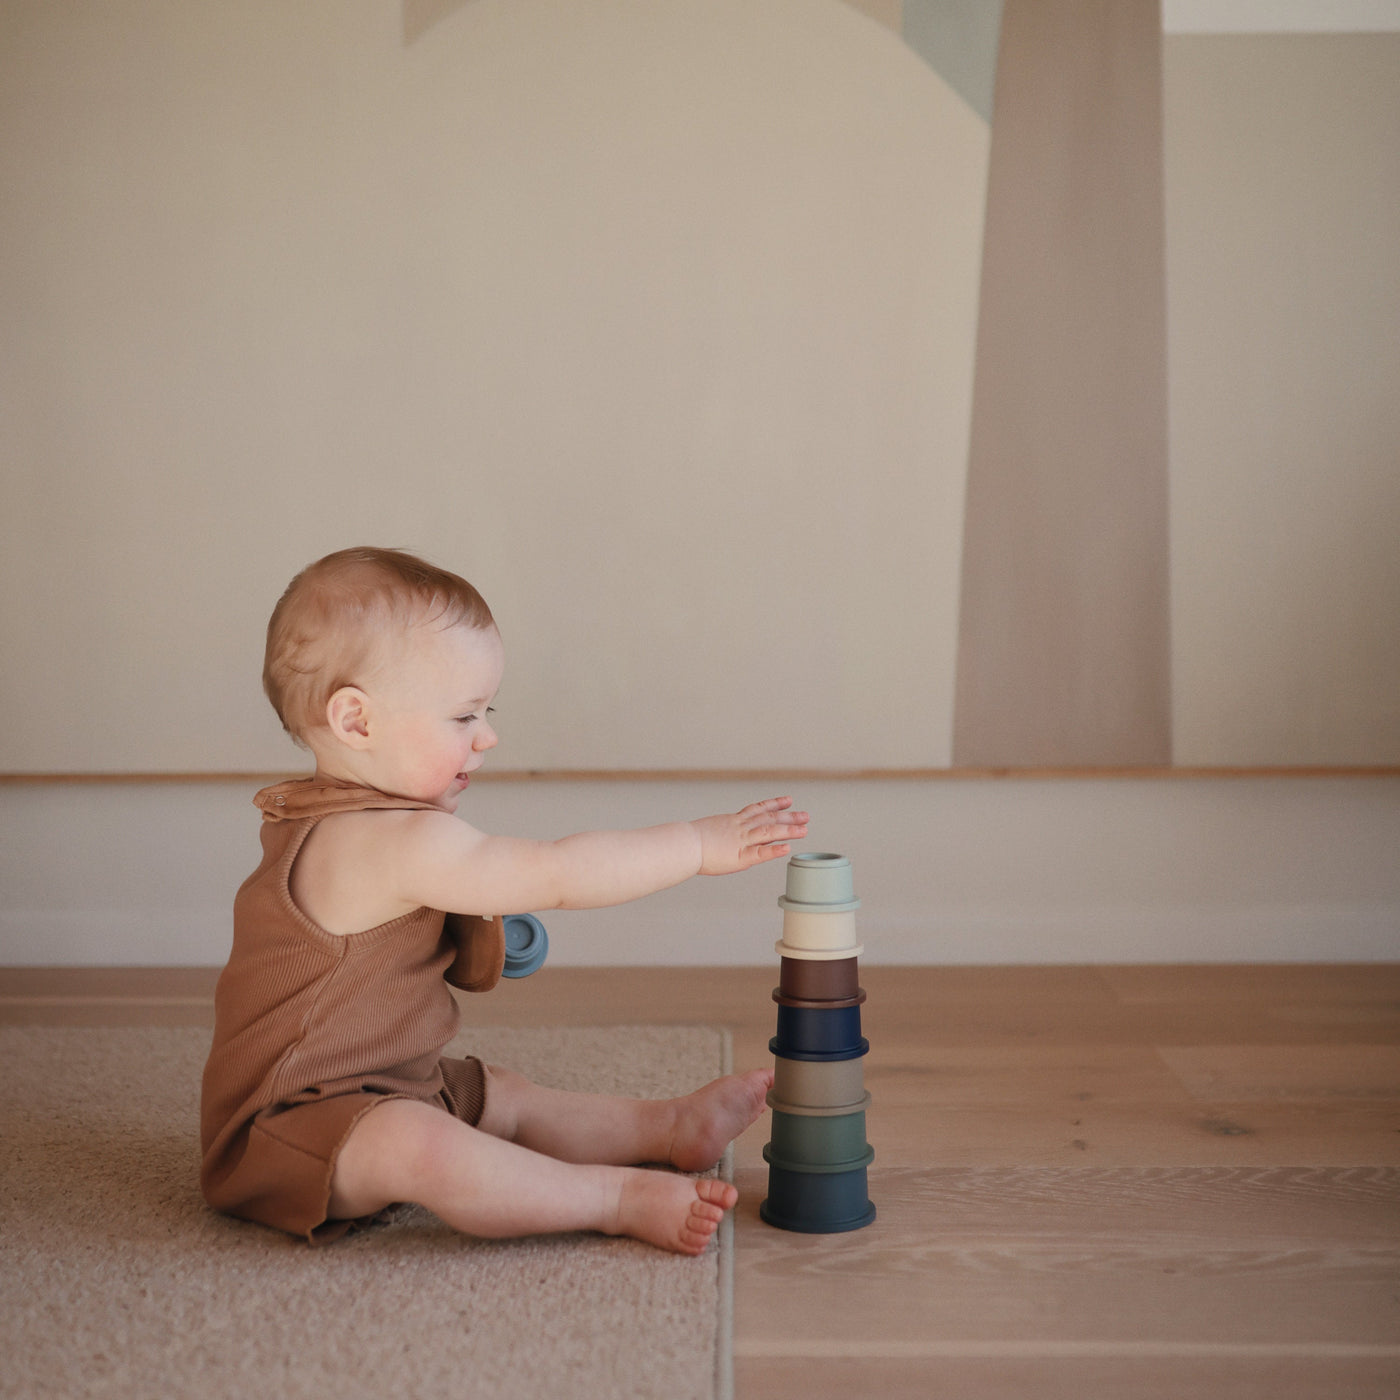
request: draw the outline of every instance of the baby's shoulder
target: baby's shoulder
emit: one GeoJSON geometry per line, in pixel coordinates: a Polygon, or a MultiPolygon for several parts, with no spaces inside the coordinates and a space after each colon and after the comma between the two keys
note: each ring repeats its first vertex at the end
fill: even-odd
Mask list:
{"type": "Polygon", "coordinates": [[[455,819],[439,809],[405,808],[367,808],[330,814],[322,818],[314,827],[308,839],[314,838],[322,846],[368,846],[377,848],[384,843],[419,839],[440,829],[442,822],[455,823],[455,819]]]}
{"type": "Polygon", "coordinates": [[[290,872],[290,890],[295,904],[323,929],[334,934],[352,933],[387,922],[426,902],[410,891],[412,870],[423,862],[423,852],[430,849],[441,823],[454,820],[442,811],[382,809],[344,812],[325,817],[310,831],[290,872]]]}
{"type": "Polygon", "coordinates": [[[400,862],[415,856],[459,851],[481,835],[453,815],[438,808],[393,808],[360,810],[335,814],[322,819],[310,838],[340,858],[375,865],[400,862]]]}

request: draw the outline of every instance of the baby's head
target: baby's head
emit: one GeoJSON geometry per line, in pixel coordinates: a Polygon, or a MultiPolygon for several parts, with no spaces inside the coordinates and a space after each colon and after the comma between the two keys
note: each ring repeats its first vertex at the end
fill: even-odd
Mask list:
{"type": "Polygon", "coordinates": [[[310,747],[310,735],[327,726],[327,703],[339,689],[364,683],[362,678],[392,658],[395,649],[415,626],[428,625],[494,629],[491,610],[469,582],[403,551],[360,546],[335,552],[308,566],[292,580],[274,610],[268,626],[263,681],[266,692],[287,732],[302,747],[310,747]]]}

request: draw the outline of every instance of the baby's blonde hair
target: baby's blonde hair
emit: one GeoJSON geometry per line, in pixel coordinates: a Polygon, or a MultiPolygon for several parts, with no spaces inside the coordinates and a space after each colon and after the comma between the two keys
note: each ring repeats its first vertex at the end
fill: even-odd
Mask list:
{"type": "Polygon", "coordinates": [[[265,690],[285,729],[296,742],[305,746],[307,733],[326,724],[325,712],[328,699],[341,687],[354,685],[384,639],[386,625],[404,630],[419,623],[461,624],[480,629],[495,627],[493,616],[478,591],[464,579],[401,550],[357,546],[333,553],[304,568],[290,583],[275,608],[268,625],[263,680],[265,690]]]}

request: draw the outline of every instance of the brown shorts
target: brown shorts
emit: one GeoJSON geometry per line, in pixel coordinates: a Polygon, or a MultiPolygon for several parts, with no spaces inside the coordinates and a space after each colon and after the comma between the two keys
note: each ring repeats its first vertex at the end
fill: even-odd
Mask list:
{"type": "MultiPolygon", "coordinates": [[[[360,1116],[392,1098],[414,1099],[410,1094],[355,1091],[293,1105],[265,1108],[254,1117],[245,1132],[245,1145],[236,1167],[209,1197],[211,1204],[224,1211],[305,1237],[311,1243],[327,1242],[377,1217],[354,1220],[327,1219],[331,1182],[337,1154],[360,1116]]],[[[421,1101],[437,1106],[472,1126],[479,1124],[485,1105],[486,1084],[483,1064],[475,1058],[453,1059],[441,1058],[443,1090],[421,1101]]]]}

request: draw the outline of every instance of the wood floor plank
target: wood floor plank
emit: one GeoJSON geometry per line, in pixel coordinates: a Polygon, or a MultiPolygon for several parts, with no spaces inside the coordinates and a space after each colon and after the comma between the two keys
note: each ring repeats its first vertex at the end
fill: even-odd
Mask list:
{"type": "Polygon", "coordinates": [[[963,1355],[947,1351],[920,1357],[737,1354],[735,1364],[736,1394],[763,1400],[811,1400],[815,1396],[850,1397],[879,1396],[881,1400],[1092,1400],[1098,1397],[1168,1400],[1226,1397],[1230,1400],[1393,1400],[1400,1391],[1400,1358],[1393,1354],[1328,1355],[1286,1350],[1254,1353],[1098,1355],[1094,1354],[963,1355]]]}
{"type": "Polygon", "coordinates": [[[1304,1046],[1210,1045],[1161,1047],[1158,1054],[1192,1097],[1201,1102],[1233,1101],[1238,1102],[1322,1101],[1349,1100],[1400,1102],[1400,1045],[1330,1043],[1304,1046]]]}
{"type": "Polygon", "coordinates": [[[213,1025],[212,999],[219,968],[88,968],[0,967],[0,1024],[21,1025],[66,1024],[76,1026],[153,1025],[213,1025]]]}
{"type": "Polygon", "coordinates": [[[868,994],[864,1015],[881,1042],[895,1047],[908,1043],[926,1046],[1037,1046],[1051,1044],[1141,1044],[1141,1029],[1135,1013],[1124,1006],[1095,967],[1002,967],[990,978],[985,968],[861,967],[861,981],[868,994]]]}
{"type": "Polygon", "coordinates": [[[1209,1004],[1261,1001],[1270,1004],[1289,1002],[1309,1004],[1348,1003],[1359,1006],[1389,1004],[1392,1015],[1400,1004],[1400,963],[1298,963],[1102,965],[1096,969],[1108,987],[1126,1004],[1144,1005],[1159,1002],[1209,1004]]]}
{"type": "Polygon", "coordinates": [[[871,1193],[880,1215],[868,1228],[845,1235],[794,1235],[765,1227],[755,1212],[767,1183],[756,1169],[737,1174],[743,1198],[736,1223],[736,1308],[741,1320],[751,1299],[764,1298],[762,1331],[736,1324],[737,1344],[780,1339],[793,1346],[858,1345],[871,1351],[940,1342],[1218,1346],[1400,1346],[1396,1290],[1400,1269],[1400,1172],[1377,1169],[1056,1169],[872,1171],[871,1193]]]}
{"type": "Polygon", "coordinates": [[[882,1037],[873,1040],[864,1078],[886,1106],[917,1104],[936,1107],[965,1107],[998,1104],[1055,1103],[1071,1108],[1089,1103],[1132,1103],[1146,1100],[1187,1102],[1191,1096],[1176,1074],[1150,1046],[1040,1044],[1033,1046],[967,1046],[891,1045],[882,1037]]]}
{"type": "Polygon", "coordinates": [[[27,1000],[59,1001],[78,1000],[150,999],[166,997],[211,999],[220,969],[211,967],[0,967],[0,1002],[27,1000]]]}
{"type": "Polygon", "coordinates": [[[993,1105],[985,1108],[888,1106],[872,1091],[867,1132],[882,1165],[999,1166],[1024,1165],[1207,1166],[1274,1162],[1304,1165],[1400,1165],[1400,1110],[1394,1101],[1297,1103],[1135,1104],[1087,1104],[1073,1111],[1054,1104],[993,1105]]]}
{"type": "Polygon", "coordinates": [[[1138,1019],[1144,1038],[1163,1045],[1218,1043],[1268,1045],[1344,1043],[1400,1044],[1400,963],[1390,964],[1309,964],[1222,966],[1109,967],[1100,970],[1104,981],[1138,1019]]]}

